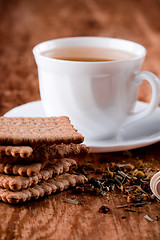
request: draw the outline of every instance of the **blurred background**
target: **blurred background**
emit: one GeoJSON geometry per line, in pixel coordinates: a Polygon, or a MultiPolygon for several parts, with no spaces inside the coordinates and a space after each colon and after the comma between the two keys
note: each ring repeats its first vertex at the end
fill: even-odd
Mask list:
{"type": "MultiPolygon", "coordinates": [[[[99,36],[121,38],[131,40],[139,43],[143,45],[147,48],[147,56],[143,65],[143,70],[153,71],[160,78],[160,0],[83,0],[0,0],[0,116],[12,108],[22,104],[40,99],[38,84],[38,78],[36,66],[32,52],[32,48],[40,42],[56,38],[78,36],[99,36]]],[[[145,101],[149,101],[151,93],[150,86],[144,81],[143,85],[139,89],[139,100],[145,101]]]]}

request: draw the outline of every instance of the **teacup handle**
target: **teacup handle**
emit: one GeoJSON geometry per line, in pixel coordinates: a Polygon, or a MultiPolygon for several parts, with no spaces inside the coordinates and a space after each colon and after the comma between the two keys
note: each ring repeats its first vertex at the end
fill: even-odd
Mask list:
{"type": "Polygon", "coordinates": [[[149,104],[145,109],[138,112],[133,112],[129,114],[129,117],[125,123],[126,124],[124,125],[129,124],[135,121],[143,118],[149,115],[155,110],[158,105],[160,101],[160,82],[157,76],[150,72],[146,71],[142,71],[137,74],[134,80],[134,82],[136,85],[140,85],[141,84],[143,80],[147,80],[150,84],[152,88],[152,96],[151,100],[149,104]]]}

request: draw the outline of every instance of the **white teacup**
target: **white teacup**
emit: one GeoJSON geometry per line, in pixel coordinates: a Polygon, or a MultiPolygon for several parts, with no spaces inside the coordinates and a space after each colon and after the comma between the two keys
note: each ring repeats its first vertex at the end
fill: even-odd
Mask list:
{"type": "Polygon", "coordinates": [[[144,47],[136,43],[130,41],[118,39],[98,37],[75,37],[69,38],[57,39],[41,43],[34,47],[33,52],[38,68],[40,91],[42,102],[47,116],[60,116],[65,115],[69,117],[73,125],[89,140],[107,139],[116,135],[118,131],[125,122],[129,123],[145,117],[152,113],[157,106],[160,100],[160,84],[158,78],[152,73],[146,71],[140,72],[140,68],[143,62],[146,52],[144,47]],[[44,56],[44,52],[49,51],[53,49],[57,50],[62,49],[61,53],[65,52],[65,48],[69,49],[73,48],[72,54],[77,57],[90,57],[90,54],[97,59],[102,58],[114,58],[115,61],[105,61],[95,62],[75,61],[56,59],[44,56]],[[141,112],[133,113],[134,108],[137,98],[137,89],[143,80],[147,80],[151,84],[152,90],[152,98],[147,108],[141,112]],[[123,57],[123,53],[128,54],[128,57],[123,57]],[[89,51],[89,48],[93,48],[96,50],[89,51]],[[122,50],[122,56],[118,53],[122,50]],[[98,47],[101,50],[97,51],[98,47]],[[108,50],[109,56],[106,53],[108,50]],[[116,50],[118,54],[116,55],[116,50]]]}

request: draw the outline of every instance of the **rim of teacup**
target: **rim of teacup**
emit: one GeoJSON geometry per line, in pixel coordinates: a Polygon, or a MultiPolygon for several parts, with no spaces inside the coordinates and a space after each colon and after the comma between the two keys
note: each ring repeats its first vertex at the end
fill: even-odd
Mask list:
{"type": "MultiPolygon", "coordinates": [[[[147,52],[146,48],[140,44],[132,41],[123,39],[115,38],[103,37],[89,36],[84,36],[80,37],[74,37],[58,38],[42,42],[33,47],[33,52],[34,56],[39,58],[40,59],[51,62],[55,62],[71,64],[88,64],[92,65],[97,64],[112,64],[118,62],[133,61],[138,60],[144,58],[147,52]],[[90,47],[90,45],[92,40],[95,44],[98,40],[106,44],[110,43],[110,44],[106,46],[106,48],[125,51],[135,55],[135,56],[129,58],[123,59],[118,59],[118,60],[103,62],[105,61],[89,62],[75,61],[67,60],[57,59],[42,55],[42,52],[48,51],[54,49],[54,48],[75,47],[90,47]],[[116,43],[120,42],[121,46],[123,45],[124,49],[120,49],[116,43]],[[83,44],[85,40],[85,44],[87,43],[88,45],[83,45],[83,44]],[[138,54],[134,52],[137,50],[138,54]]],[[[95,46],[94,44],[92,47],[100,47],[100,45],[95,46]]]]}

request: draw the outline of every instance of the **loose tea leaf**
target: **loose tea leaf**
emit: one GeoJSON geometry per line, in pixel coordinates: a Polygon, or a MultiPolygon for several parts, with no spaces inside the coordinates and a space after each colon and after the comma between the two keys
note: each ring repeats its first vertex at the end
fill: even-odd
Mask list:
{"type": "Polygon", "coordinates": [[[131,209],[123,209],[126,211],[130,212],[143,213],[142,211],[138,211],[131,209]]]}
{"type": "MultiPolygon", "coordinates": [[[[104,166],[96,169],[92,163],[88,163],[80,168],[78,171],[88,177],[87,182],[75,188],[75,192],[86,192],[98,195],[106,196],[108,192],[115,191],[113,190],[119,189],[123,194],[126,198],[128,204],[127,207],[134,203],[136,207],[152,203],[153,201],[157,200],[151,191],[150,186],[150,178],[160,169],[152,169],[144,164],[142,160],[139,160],[136,165],[128,163],[124,164],[126,163],[121,164],[112,162],[108,163],[104,166]]],[[[117,207],[120,208],[120,206],[117,207]]]]}
{"type": "Polygon", "coordinates": [[[140,207],[144,205],[149,205],[153,203],[151,202],[146,201],[144,202],[138,203],[133,206],[138,207],[140,207]]]}
{"type": "Polygon", "coordinates": [[[131,207],[133,205],[131,204],[127,204],[129,205],[125,205],[117,206],[117,208],[122,208],[131,207]]]}
{"type": "Polygon", "coordinates": [[[151,222],[154,222],[153,218],[152,220],[148,215],[145,215],[144,218],[151,222]]]}
{"type": "Polygon", "coordinates": [[[136,210],[128,209],[124,209],[125,211],[132,212],[138,212],[136,210]]]}
{"type": "Polygon", "coordinates": [[[83,168],[81,169],[83,174],[86,176],[87,176],[87,173],[83,168]]]}
{"type": "Polygon", "coordinates": [[[72,199],[65,198],[64,200],[69,203],[77,205],[79,204],[79,202],[72,199]]]}

